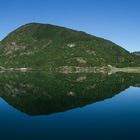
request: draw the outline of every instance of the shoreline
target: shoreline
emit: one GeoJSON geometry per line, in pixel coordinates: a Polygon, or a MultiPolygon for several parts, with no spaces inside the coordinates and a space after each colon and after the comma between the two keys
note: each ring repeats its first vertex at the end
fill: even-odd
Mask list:
{"type": "Polygon", "coordinates": [[[128,67],[120,68],[112,67],[111,69],[111,73],[123,72],[128,73],[140,73],[140,67],[128,67]]]}
{"type": "MultiPolygon", "coordinates": [[[[96,67],[86,67],[70,66],[62,66],[54,69],[54,72],[67,74],[76,73],[98,73],[111,74],[119,72],[130,73],[140,73],[140,67],[129,67],[119,68],[115,67],[108,65],[110,66],[96,67]]],[[[9,71],[18,71],[22,72],[35,71],[45,71],[44,69],[40,69],[26,68],[8,68],[0,67],[0,71],[2,72],[9,71]]],[[[51,72],[53,72],[52,69],[51,72]]]]}

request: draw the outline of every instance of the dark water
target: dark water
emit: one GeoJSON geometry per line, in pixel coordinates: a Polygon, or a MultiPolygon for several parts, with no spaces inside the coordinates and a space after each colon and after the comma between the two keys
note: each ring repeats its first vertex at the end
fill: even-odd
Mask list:
{"type": "Polygon", "coordinates": [[[139,140],[140,138],[140,74],[129,74],[119,73],[110,75],[98,74],[48,74],[41,72],[43,73],[0,73],[0,139],[3,140],[56,140],[70,140],[74,139],[79,140],[134,140],[139,140]]]}

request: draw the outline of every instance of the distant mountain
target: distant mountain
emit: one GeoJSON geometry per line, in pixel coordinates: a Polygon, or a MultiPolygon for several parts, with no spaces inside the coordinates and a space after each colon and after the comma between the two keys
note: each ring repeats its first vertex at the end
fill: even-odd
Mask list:
{"type": "Polygon", "coordinates": [[[140,51],[136,52],[132,53],[139,56],[140,56],[140,51]]]}
{"type": "Polygon", "coordinates": [[[0,65],[4,67],[27,67],[47,69],[48,68],[53,68],[63,66],[78,66],[82,67],[105,66],[110,65],[118,67],[135,66],[140,66],[140,57],[130,53],[126,50],[112,42],[86,33],[85,32],[77,31],[70,29],[62,27],[46,24],[30,23],[22,26],[8,35],[5,39],[1,41],[0,54],[1,58],[0,61],[0,65]]]}

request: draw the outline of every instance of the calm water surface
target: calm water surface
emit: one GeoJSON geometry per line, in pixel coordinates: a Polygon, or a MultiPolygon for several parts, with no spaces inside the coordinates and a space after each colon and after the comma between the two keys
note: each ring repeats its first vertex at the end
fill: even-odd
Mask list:
{"type": "Polygon", "coordinates": [[[57,74],[33,73],[21,73],[23,74],[15,73],[2,73],[0,76],[0,124],[0,132],[1,140],[38,140],[70,140],[74,139],[85,140],[125,140],[123,139],[132,140],[139,140],[140,138],[140,75],[138,74],[125,74],[121,73],[109,75],[97,74],[79,74],[75,75],[73,74],[69,75],[57,74]]]}

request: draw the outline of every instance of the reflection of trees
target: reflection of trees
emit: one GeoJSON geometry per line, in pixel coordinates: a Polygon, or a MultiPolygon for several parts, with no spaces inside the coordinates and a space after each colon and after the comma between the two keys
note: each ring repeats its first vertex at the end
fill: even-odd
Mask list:
{"type": "Polygon", "coordinates": [[[140,82],[140,75],[136,74],[127,74],[119,73],[108,76],[109,75],[99,74],[56,74],[36,73],[8,73],[6,74],[4,73],[0,75],[0,93],[1,97],[5,100],[11,105],[21,111],[26,113],[30,115],[42,115],[54,113],[68,110],[73,108],[80,107],[84,106],[88,104],[93,103],[107,99],[112,97],[117,94],[126,89],[130,86],[135,85],[140,82]]]}

